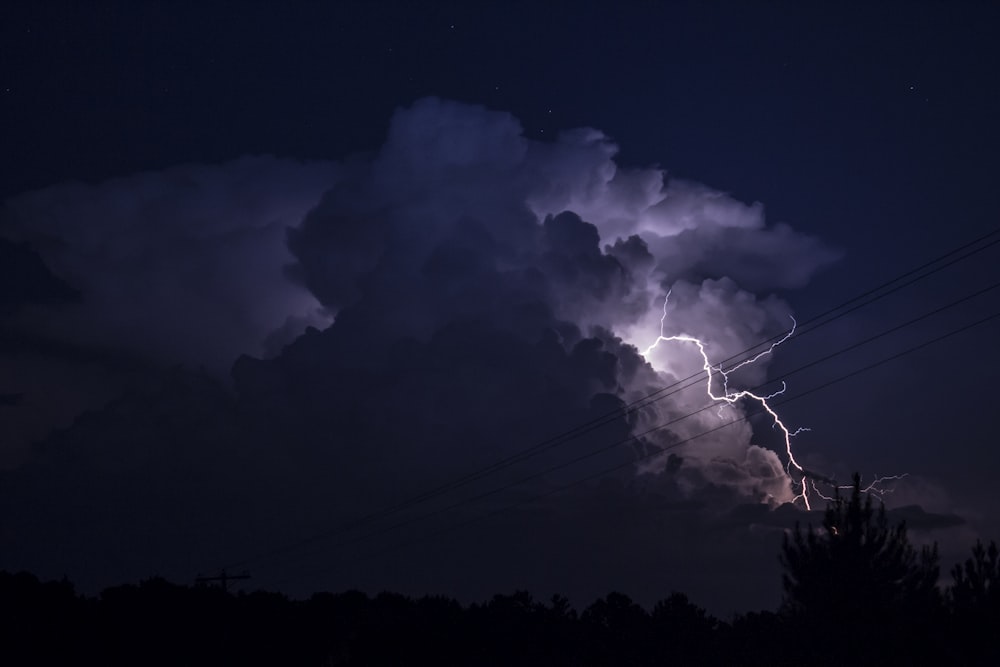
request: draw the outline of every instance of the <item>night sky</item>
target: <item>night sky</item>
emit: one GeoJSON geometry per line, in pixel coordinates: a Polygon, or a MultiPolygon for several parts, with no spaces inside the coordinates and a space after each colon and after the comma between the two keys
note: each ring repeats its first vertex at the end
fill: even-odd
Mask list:
{"type": "Polygon", "coordinates": [[[14,3],[0,20],[0,568],[71,578],[84,592],[157,574],[182,582],[222,569],[251,571],[253,585],[295,595],[352,588],[447,594],[468,602],[516,589],[565,594],[578,606],[616,589],[647,605],[677,589],[718,614],[776,607],[781,591],[777,554],[784,528],[818,520],[831,481],[900,476],[877,487],[895,517],[907,519],[915,543],[938,541],[946,568],[979,538],[1000,539],[994,375],[1000,366],[1000,234],[995,213],[1000,10],[993,3],[660,3],[650,2],[278,3],[209,2],[14,3]],[[711,402],[697,345],[656,336],[698,336],[710,365],[728,367],[790,330],[799,327],[782,345],[729,376],[728,391],[785,392],[771,401],[793,438],[795,465],[788,459],[781,428],[753,401],[711,402]],[[814,319],[866,292],[835,320],[814,319]]]}

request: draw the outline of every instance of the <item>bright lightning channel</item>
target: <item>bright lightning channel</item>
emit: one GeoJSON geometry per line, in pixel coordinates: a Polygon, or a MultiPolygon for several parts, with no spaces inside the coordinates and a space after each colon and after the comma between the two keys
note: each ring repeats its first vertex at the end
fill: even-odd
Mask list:
{"type": "MultiPolygon", "coordinates": [[[[771,394],[760,396],[748,390],[732,391],[729,387],[729,374],[741,368],[752,364],[771,353],[794,334],[797,324],[791,315],[792,326],[784,335],[765,350],[725,370],[719,365],[714,367],[710,362],[703,342],[695,337],[682,334],[666,336],[664,330],[671,291],[664,298],[659,337],[642,353],[647,359],[661,342],[681,342],[695,344],[703,360],[702,368],[707,378],[706,393],[713,400],[721,403],[720,409],[727,404],[734,404],[743,399],[755,400],[773,419],[773,426],[782,432],[787,457],[786,472],[793,480],[792,468],[796,469],[800,491],[791,502],[801,499],[806,509],[811,510],[809,491],[810,486],[816,496],[827,501],[834,501],[834,497],[824,493],[816,483],[817,477],[836,490],[852,489],[853,485],[841,485],[832,480],[805,470],[795,458],[792,446],[792,439],[809,428],[789,429],[768,402],[786,391],[786,386],[783,381],[781,389],[771,394]],[[713,380],[716,375],[722,378],[722,394],[713,391],[713,380]]],[[[908,472],[896,475],[879,476],[859,491],[874,495],[881,499],[894,489],[884,487],[886,482],[897,481],[907,477],[908,472]]]]}
{"type": "Polygon", "coordinates": [[[725,404],[734,404],[743,399],[755,401],[773,418],[773,427],[779,429],[783,435],[787,455],[786,472],[792,477],[792,467],[796,470],[800,479],[798,483],[801,489],[791,502],[801,499],[806,509],[810,510],[811,506],[806,479],[807,473],[795,458],[792,446],[792,440],[796,435],[810,429],[800,428],[793,431],[785,425],[768,401],[784,393],[786,389],[784,381],[781,389],[769,395],[759,395],[747,390],[732,391],[729,386],[729,375],[740,368],[753,364],[765,356],[772,354],[774,350],[794,334],[797,322],[791,315],[792,326],[784,336],[769,346],[769,348],[725,370],[720,366],[713,366],[709,360],[704,343],[698,338],[682,334],[668,336],[664,335],[667,311],[671,291],[668,291],[663,304],[663,313],[660,320],[660,332],[658,337],[642,354],[648,358],[661,343],[674,342],[692,343],[696,346],[703,360],[702,366],[707,378],[706,393],[712,400],[725,404]],[[713,380],[716,375],[722,378],[722,393],[716,393],[713,389],[713,380]]]}

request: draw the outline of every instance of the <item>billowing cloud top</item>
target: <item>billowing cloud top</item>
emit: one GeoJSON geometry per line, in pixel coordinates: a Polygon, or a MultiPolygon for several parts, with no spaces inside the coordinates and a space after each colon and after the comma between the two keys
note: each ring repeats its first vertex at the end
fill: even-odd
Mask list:
{"type": "MultiPolygon", "coordinates": [[[[519,272],[534,271],[544,284],[544,297],[558,316],[578,323],[595,324],[620,332],[656,310],[650,303],[662,298],[663,289],[676,282],[726,278],[753,290],[799,287],[838,255],[817,240],[797,233],[786,226],[766,227],[760,204],[748,206],[698,184],[668,180],[660,169],[621,170],[613,160],[617,148],[596,129],[566,132],[553,144],[526,140],[518,122],[508,114],[431,98],[419,101],[393,118],[386,145],[374,160],[353,165],[351,172],[333,187],[288,240],[299,261],[294,271],[329,308],[336,310],[376,294],[381,279],[405,301],[423,304],[423,299],[402,293],[417,287],[411,281],[391,285],[391,278],[441,275],[446,260],[458,272],[459,256],[468,267],[501,271],[508,277],[519,272]]],[[[411,319],[396,326],[417,326],[411,319]]],[[[424,310],[420,319],[434,318],[424,310]]]]}
{"type": "Polygon", "coordinates": [[[802,286],[813,272],[834,260],[837,253],[785,226],[766,227],[760,204],[747,205],[701,185],[666,179],[659,169],[621,169],[614,163],[615,145],[596,129],[568,131],[552,144],[527,140],[512,115],[429,97],[394,115],[385,145],[372,160],[357,159],[342,166],[258,157],[215,166],[183,166],[94,185],[66,184],[9,199],[0,214],[0,231],[7,237],[30,242],[55,274],[84,296],[75,306],[37,308],[21,315],[20,328],[53,337],[129,350],[163,360],[223,367],[240,353],[261,354],[270,333],[271,350],[307,325],[326,323],[309,295],[279,275],[291,259],[284,247],[284,235],[298,262],[287,271],[334,313],[364,298],[396,298],[396,331],[429,329],[464,310],[497,306],[482,302],[468,283],[474,272],[498,270],[505,288],[537,293],[562,319],[624,333],[639,323],[648,332],[648,314],[664,288],[680,280],[695,282],[726,277],[753,291],[802,286]],[[436,279],[464,292],[465,299],[446,298],[436,279]],[[393,283],[413,276],[422,275],[422,283],[393,283]]]}
{"type": "MultiPolygon", "coordinates": [[[[379,346],[404,336],[426,341],[451,323],[472,320],[531,341],[547,330],[571,329],[581,335],[645,347],[659,334],[664,296],[673,289],[668,325],[678,332],[702,337],[711,356],[720,361],[765,339],[789,325],[789,308],[773,296],[761,300],[748,291],[797,287],[838,255],[820,242],[783,226],[767,227],[760,204],[748,205],[699,184],[669,180],[660,169],[620,169],[613,160],[617,148],[598,130],[568,131],[552,144],[527,140],[511,115],[436,99],[425,99],[395,114],[385,147],[373,159],[354,163],[297,228],[290,231],[288,244],[298,261],[289,272],[309,288],[331,312],[340,313],[341,335],[357,329],[357,339],[379,346]]],[[[749,428],[745,426],[691,449],[689,460],[700,460],[713,481],[747,487],[743,490],[786,501],[790,497],[779,461],[770,453],[749,446],[749,428]]],[[[618,349],[613,380],[602,387],[624,400],[638,396],[664,380],[650,370],[629,372],[631,349],[618,349]]],[[[648,358],[658,372],[676,379],[697,371],[702,362],[694,351],[675,348],[648,358]]],[[[650,409],[657,420],[699,408],[706,397],[690,395],[650,409]]],[[[694,418],[658,437],[658,447],[702,430],[705,420],[694,418]]],[[[763,364],[745,371],[744,381],[763,381],[763,364]]]]}

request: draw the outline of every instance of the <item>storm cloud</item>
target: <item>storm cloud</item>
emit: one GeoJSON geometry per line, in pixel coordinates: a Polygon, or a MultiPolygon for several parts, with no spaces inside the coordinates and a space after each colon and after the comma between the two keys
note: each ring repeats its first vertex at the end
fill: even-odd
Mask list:
{"type": "MultiPolygon", "coordinates": [[[[694,350],[679,347],[657,353],[649,367],[636,354],[659,335],[663,299],[673,289],[668,325],[676,332],[700,336],[713,360],[727,359],[790,326],[790,308],[771,293],[756,297],[745,285],[760,291],[798,287],[839,255],[818,240],[796,233],[786,226],[767,227],[760,204],[746,205],[704,186],[671,180],[659,169],[622,169],[614,162],[617,147],[598,130],[571,130],[549,144],[526,139],[517,120],[508,114],[436,99],[424,99],[394,116],[386,144],[372,160],[354,164],[351,174],[333,186],[288,239],[298,262],[289,270],[338,316],[337,327],[359,331],[352,348],[367,340],[381,346],[405,337],[424,342],[462,321],[532,342],[557,331],[565,349],[589,338],[614,357],[612,366],[588,392],[605,391],[626,402],[699,370],[702,361],[694,350]]],[[[777,457],[751,444],[750,426],[742,424],[680,451],[715,483],[739,483],[747,493],[791,499],[777,457]]],[[[663,422],[704,406],[705,394],[690,390],[668,404],[654,406],[649,420],[663,422]]],[[[657,437],[661,446],[688,439],[719,418],[713,414],[693,418],[657,437]]],[[[765,379],[763,363],[743,371],[740,381],[758,383],[765,379]]],[[[486,344],[479,352],[494,356],[499,350],[486,344]]],[[[522,386],[533,384],[529,373],[522,386]]]]}
{"type": "MultiPolygon", "coordinates": [[[[701,369],[697,352],[680,344],[641,356],[662,330],[700,336],[710,357],[721,361],[789,328],[791,308],[774,292],[800,287],[839,255],[819,240],[765,221],[761,204],[745,204],[702,185],[672,179],[661,169],[619,167],[614,142],[595,129],[570,130],[551,143],[529,140],[514,116],[478,107],[429,97],[395,113],[382,149],[335,163],[300,163],[272,158],[247,158],[222,165],[178,167],[95,185],[61,185],[15,197],[3,208],[2,233],[35,249],[56,277],[79,292],[78,301],[25,306],[4,325],[20,334],[86,346],[113,346],[158,363],[208,367],[206,375],[175,368],[161,384],[127,395],[46,439],[33,461],[6,475],[4,507],[33,518],[5,522],[11,562],[65,565],[58,554],[85,548],[79,530],[111,536],[87,544],[133,545],[138,576],[155,560],[164,572],[267,548],[407,498],[595,419],[618,414],[603,427],[497,470],[491,483],[510,487],[485,502],[490,509],[608,469],[618,471],[604,484],[532,504],[532,522],[554,522],[588,542],[595,525],[615,525],[613,507],[629,506],[641,515],[622,540],[639,544],[662,511],[684,519],[652,540],[662,547],[715,503],[784,502],[793,496],[781,455],[756,443],[748,422],[693,439],[699,433],[743,413],[740,406],[709,410],[635,441],[630,436],[705,407],[704,389],[690,389],[627,415],[622,406],[701,369]],[[69,499],[82,497],[93,507],[143,512],[148,532],[202,545],[200,553],[178,556],[169,544],[144,542],[102,511],[74,509],[69,499]],[[24,539],[57,516],[75,526],[57,538],[24,539]],[[580,509],[610,498],[599,516],[580,509]],[[224,535],[210,527],[214,518],[227,524],[224,535]],[[234,361],[228,381],[217,371],[234,361]]],[[[733,376],[747,386],[766,380],[766,362],[733,376]]],[[[501,528],[482,544],[511,540],[501,528]]],[[[597,549],[619,569],[626,562],[597,549]]],[[[593,573],[581,565],[578,584],[593,573]]]]}

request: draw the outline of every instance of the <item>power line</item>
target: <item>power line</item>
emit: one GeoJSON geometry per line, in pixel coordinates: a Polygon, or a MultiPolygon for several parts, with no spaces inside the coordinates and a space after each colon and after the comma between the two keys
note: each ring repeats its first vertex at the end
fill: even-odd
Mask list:
{"type": "Polygon", "coordinates": [[[229,574],[223,569],[216,575],[208,576],[198,575],[195,580],[196,584],[203,585],[210,585],[217,582],[224,592],[228,592],[228,584],[233,581],[246,580],[251,578],[249,573],[245,571],[238,574],[229,574]]]}
{"type": "MultiPolygon", "coordinates": [[[[231,568],[274,557],[313,543],[329,539],[395,514],[457,489],[612,423],[668,397],[701,383],[702,372],[699,371],[634,400],[620,408],[606,413],[578,426],[546,439],[488,465],[390,506],[366,514],[331,529],[245,559],[226,566],[231,568]]],[[[987,240],[1000,234],[1000,227],[915,267],[803,322],[791,342],[844,316],[901,290],[1000,243],[1000,237],[983,244],[987,240]],[[945,264],[935,265],[950,258],[945,264]]],[[[749,357],[754,350],[773,343],[786,334],[779,334],[754,345],[722,361],[718,367],[749,357]]]]}
{"type": "MultiPolygon", "coordinates": [[[[332,545],[328,548],[335,549],[352,545],[471,504],[602,454],[622,447],[633,442],[641,442],[643,438],[710,409],[718,407],[718,402],[712,402],[700,408],[658,424],[642,432],[600,447],[561,463],[523,477],[498,487],[404,520],[332,545]]],[[[915,317],[808,362],[792,370],[782,374],[782,379],[787,378],[909,327],[917,323],[974,299],[1000,287],[999,281],[915,317]]],[[[999,313],[978,322],[927,342],[821,386],[821,388],[892,360],[996,317],[999,313]]],[[[742,420],[738,419],[698,435],[660,449],[650,454],[612,470],[616,470],[653,456],[742,420]]],[[[775,381],[767,381],[749,389],[755,393],[775,381]]],[[[747,414],[745,419],[762,413],[762,409],[747,414]]],[[[819,389],[815,388],[796,396],[801,397],[819,389]]],[[[777,402],[778,407],[789,400],[777,402]]]]}
{"type": "MultiPolygon", "coordinates": [[[[492,511],[443,528],[437,531],[419,536],[396,544],[386,548],[367,553],[356,560],[375,558],[390,552],[395,552],[419,542],[424,541],[458,530],[474,523],[480,522],[529,503],[538,501],[577,486],[633,466],[638,462],[657,456],[695,440],[764,413],[763,409],[759,409],[669,445],[631,461],[608,468],[525,499],[519,500],[492,511]]],[[[912,353],[996,319],[1000,317],[1000,310],[985,317],[943,334],[818,385],[777,403],[776,407],[780,407],[846,380],[884,365],[912,353]]],[[[304,574],[317,574],[330,570],[329,566],[304,574]]],[[[280,585],[292,580],[290,577],[278,581],[275,585],[280,585]]]]}
{"type": "MultiPolygon", "coordinates": [[[[422,515],[414,520],[422,520],[488,497],[598,455],[621,447],[634,441],[640,441],[645,437],[710,409],[718,407],[718,402],[712,402],[698,409],[652,427],[643,432],[628,437],[597,449],[560,464],[552,466],[545,470],[528,475],[508,484],[422,515]]],[[[990,286],[949,304],[935,309],[917,317],[800,366],[793,370],[783,374],[784,379],[882,338],[950,308],[959,305],[996,288],[1000,287],[1000,281],[990,286]]],[[[412,522],[412,520],[395,524],[388,528],[345,543],[332,545],[336,547],[349,545],[371,536],[379,535],[412,522]]],[[[755,393],[774,381],[767,381],[749,389],[755,393]]],[[[757,410],[752,415],[762,414],[763,410],[757,410]]],[[[778,402],[779,406],[788,401],[778,402]]]]}

